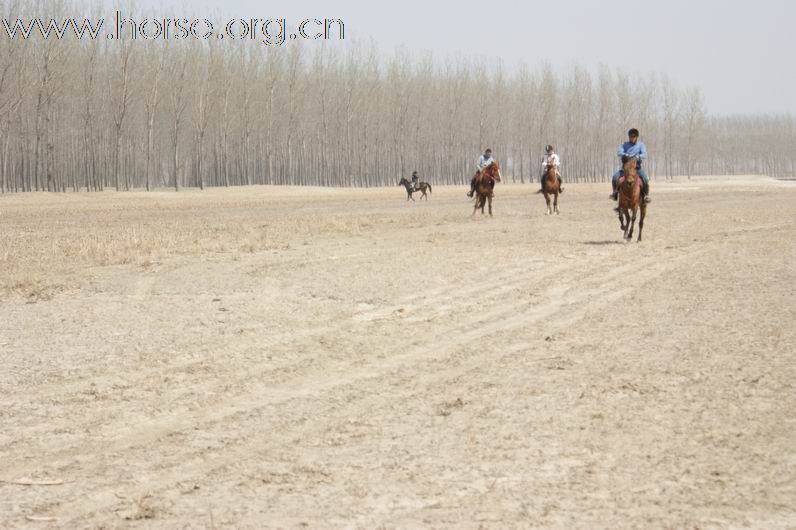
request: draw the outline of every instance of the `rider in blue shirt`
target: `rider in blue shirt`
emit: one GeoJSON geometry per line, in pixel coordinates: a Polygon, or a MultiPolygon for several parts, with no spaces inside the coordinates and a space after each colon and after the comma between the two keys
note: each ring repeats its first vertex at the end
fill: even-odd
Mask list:
{"type": "MultiPolygon", "coordinates": [[[[641,192],[644,202],[650,203],[649,190],[649,178],[642,166],[642,162],[647,159],[647,152],[645,144],[639,140],[639,131],[634,128],[628,132],[629,140],[620,146],[617,151],[617,154],[620,159],[627,157],[638,157],[638,173],[642,180],[642,188],[641,192]]],[[[621,169],[612,176],[612,182],[613,192],[610,197],[615,201],[618,197],[618,180],[623,174],[623,169],[621,169]]]]}

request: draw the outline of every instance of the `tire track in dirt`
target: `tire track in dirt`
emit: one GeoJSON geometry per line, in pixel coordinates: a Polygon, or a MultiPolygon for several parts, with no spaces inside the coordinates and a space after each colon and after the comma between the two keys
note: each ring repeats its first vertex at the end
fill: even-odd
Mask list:
{"type": "MultiPolygon", "coordinates": [[[[489,298],[475,300],[471,296],[483,289],[479,286],[460,288],[455,284],[451,283],[434,290],[430,293],[416,293],[404,298],[404,302],[386,308],[380,307],[356,313],[353,319],[365,321],[382,319],[411,321],[412,314],[422,313],[428,306],[439,307],[438,296],[450,293],[458,294],[454,301],[463,297],[467,302],[447,304],[456,310],[468,309],[474,305],[488,303],[517,288],[517,283],[500,284],[509,279],[523,278],[522,273],[527,272],[527,265],[507,269],[492,278],[500,286],[489,293],[489,298]],[[422,304],[409,308],[397,319],[393,319],[395,311],[409,306],[408,302],[419,298],[423,300],[422,304]]],[[[134,378],[122,377],[117,382],[120,388],[139,385],[148,378],[173,376],[206,365],[205,361],[193,359],[185,363],[160,366],[147,370],[136,370],[134,378]]],[[[268,347],[274,349],[294,343],[297,338],[310,339],[339,331],[339,322],[334,319],[334,325],[306,329],[300,332],[294,330],[277,337],[268,347]]],[[[274,366],[264,372],[253,367],[248,373],[241,375],[244,381],[251,379],[251,372],[259,377],[268,374],[285,373],[295,376],[295,369],[307,365],[307,358],[302,358],[297,362],[274,366]]],[[[103,414],[84,427],[88,430],[104,427],[106,431],[114,423],[106,421],[108,417],[113,417],[117,411],[127,407],[126,402],[120,402],[114,407],[102,407],[103,414]]],[[[33,420],[42,428],[34,428],[30,433],[41,438],[52,432],[68,430],[72,423],[68,420],[59,424],[43,424],[39,421],[33,420]]],[[[168,400],[170,405],[195,395],[197,388],[208,390],[206,379],[198,379],[180,394],[168,400]]],[[[543,280],[575,268],[579,264],[562,262],[554,267],[545,269],[543,275],[534,275],[534,280],[543,280]]],[[[86,386],[96,375],[96,374],[69,387],[61,387],[62,398],[69,400],[78,392],[87,390],[86,386]]],[[[608,262],[620,251],[621,245],[612,252],[603,252],[598,259],[608,262]]],[[[220,394],[219,387],[224,385],[214,380],[207,392],[220,394]]],[[[50,387],[46,391],[52,397],[54,389],[50,387]]],[[[444,336],[454,331],[445,330],[440,333],[444,336]]],[[[544,264],[545,260],[535,260],[534,263],[544,264]]],[[[212,378],[216,374],[212,373],[204,374],[212,378]]],[[[66,403],[63,407],[69,407],[74,403],[66,403]]],[[[246,268],[249,263],[244,263],[241,268],[246,268]]],[[[195,380],[197,373],[190,374],[195,380]]],[[[692,219],[686,225],[696,222],[692,219]]],[[[443,315],[436,314],[435,319],[443,315]]],[[[156,387],[160,381],[154,381],[156,387]]],[[[465,329],[472,324],[465,324],[465,329]]]]}
{"type": "MultiPolygon", "coordinates": [[[[402,298],[400,302],[394,305],[355,312],[351,319],[354,324],[365,325],[373,321],[384,319],[393,320],[398,310],[405,310],[399,317],[409,320],[414,314],[422,314],[430,307],[434,308],[433,314],[434,318],[439,318],[450,312],[441,312],[435,297],[454,294],[447,307],[461,312],[479,304],[487,303],[515,289],[516,285],[505,281],[515,278],[527,271],[527,264],[522,266],[506,269],[493,278],[501,286],[487,292],[488,298],[476,299],[472,296],[483,289],[475,280],[468,282],[470,287],[461,288],[456,284],[451,283],[423,294],[413,293],[402,298]],[[422,300],[420,304],[411,304],[418,299],[422,300]]],[[[189,372],[206,364],[206,360],[193,358],[183,363],[171,363],[148,369],[135,370],[131,377],[110,375],[107,380],[119,388],[128,387],[140,384],[148,378],[157,377],[161,378],[178,373],[189,372]]],[[[278,349],[302,339],[311,339],[340,331],[341,324],[338,316],[328,325],[288,331],[267,337],[267,349],[278,349]]],[[[50,383],[32,389],[28,388],[24,393],[37,392],[45,392],[52,401],[72,398],[77,394],[91,391],[91,383],[99,374],[95,373],[90,376],[67,384],[54,385],[50,383]]],[[[567,270],[572,265],[565,262],[556,267],[547,269],[538,278],[544,279],[567,270]]],[[[0,402],[0,406],[11,410],[16,394],[9,394],[0,402]]],[[[42,434],[57,428],[63,428],[68,425],[59,425],[33,429],[30,434],[42,434]]],[[[275,366],[273,370],[288,369],[295,365],[275,366]]],[[[113,408],[103,408],[107,415],[112,415],[113,408]]],[[[153,286],[155,278],[150,278],[146,285],[153,286]]],[[[263,341],[257,340],[257,347],[263,348],[263,341]]],[[[537,259],[535,263],[544,263],[537,259]]]]}
{"type": "MultiPolygon", "coordinates": [[[[537,307],[530,315],[516,316],[510,319],[508,329],[515,329],[559,313],[562,309],[599,297],[598,308],[607,305],[632,293],[638,286],[631,286],[617,290],[610,285],[577,291],[577,296],[565,296],[565,291],[554,289],[550,292],[554,295],[547,304],[537,307]]],[[[212,474],[239,459],[251,454],[254,447],[244,444],[245,446],[225,447],[222,459],[213,459],[211,467],[207,465],[207,459],[203,456],[198,455],[187,463],[176,463],[168,479],[159,481],[162,489],[169,489],[169,485],[180,481],[212,474]]],[[[440,374],[430,371],[413,372],[410,376],[415,385],[395,386],[409,389],[398,394],[391,393],[388,402],[403,401],[432,387],[438,387],[441,380],[456,379],[469,372],[483,368],[483,360],[478,353],[474,353],[467,362],[440,374]]],[[[578,321],[585,314],[594,309],[593,304],[590,308],[581,306],[577,313],[562,317],[556,316],[554,327],[561,328],[570,323],[578,321]]],[[[508,348],[502,348],[498,358],[502,359],[528,349],[527,342],[521,342],[508,348]]],[[[628,265],[606,275],[605,280],[609,281],[629,270],[655,262],[653,258],[639,264],[628,265]]],[[[654,270],[647,269],[642,279],[648,281],[653,279],[673,267],[671,262],[668,266],[658,267],[654,270]]],[[[348,402],[346,409],[357,406],[358,402],[372,394],[365,393],[359,399],[348,402]]],[[[398,369],[409,366],[406,362],[392,363],[391,368],[398,369]]],[[[328,426],[327,425],[313,426],[310,430],[314,432],[324,431],[328,426]]],[[[157,494],[160,490],[153,491],[150,482],[142,493],[157,494]]],[[[345,416],[345,412],[336,407],[334,413],[345,416]]],[[[287,437],[294,438],[298,435],[292,431],[287,437]]],[[[109,499],[111,503],[119,504],[118,499],[109,499]]],[[[382,376],[394,373],[387,370],[382,376]]],[[[501,330],[506,331],[507,327],[500,325],[501,330]]],[[[357,374],[358,381],[362,375],[357,374]]],[[[362,378],[370,378],[369,374],[362,378]]]]}
{"type": "MultiPolygon", "coordinates": [[[[611,270],[600,277],[596,287],[565,291],[558,289],[550,290],[549,302],[535,307],[530,311],[517,314],[513,310],[492,312],[485,316],[486,323],[478,329],[466,332],[455,341],[455,345],[461,345],[481,335],[515,329],[557,314],[563,309],[590,300],[590,306],[582,306],[573,313],[563,317],[556,317],[556,326],[579,320],[583,315],[594,308],[593,302],[597,300],[600,307],[630,294],[637,287],[633,286],[617,290],[610,281],[630,270],[640,268],[648,282],[673,266],[673,262],[651,268],[646,267],[657,263],[656,256],[611,270]]],[[[296,390],[294,386],[275,392],[271,389],[263,388],[257,392],[259,399],[238,403],[231,408],[209,416],[204,412],[182,422],[182,428],[203,424],[215,424],[235,416],[296,399],[308,398],[335,389],[353,385],[362,380],[387,377],[406,367],[427,359],[430,353],[437,352],[434,360],[439,360],[439,352],[443,350],[449,353],[456,348],[449,344],[427,346],[399,356],[394,356],[379,362],[377,369],[372,368],[352,373],[341,379],[332,378],[331,382],[306,385],[296,390]],[[261,399],[266,392],[272,396],[265,402],[261,399]]],[[[420,379],[416,378],[412,393],[417,393],[442,379],[451,379],[478,368],[483,361],[475,353],[469,361],[441,374],[431,371],[421,372],[420,379]]],[[[201,455],[192,460],[183,456],[175,465],[176,471],[166,482],[185,480],[193,476],[207,473],[207,459],[201,455]]],[[[213,469],[220,469],[251,449],[246,446],[233,448],[225,447],[223,462],[215,458],[212,463],[213,469]]],[[[528,348],[526,341],[501,350],[500,358],[515,354],[528,348]]],[[[138,437],[137,446],[157,440],[157,435],[152,432],[150,436],[138,437]]],[[[119,503],[119,499],[104,496],[111,506],[119,503]]],[[[175,423],[171,421],[168,430],[173,430],[175,423]]],[[[148,483],[147,492],[152,492],[152,484],[148,483]]],[[[678,261],[693,257],[689,256],[680,257],[678,261]]],[[[160,472],[158,482],[164,482],[160,472]]],[[[116,451],[125,450],[117,446],[116,451]]],[[[393,401],[398,396],[392,395],[393,401]]]]}
{"type": "MultiPolygon", "coordinates": [[[[465,343],[483,333],[482,329],[473,332],[474,325],[485,318],[495,318],[498,323],[491,326],[496,330],[503,326],[500,322],[521,311],[522,307],[501,308],[491,312],[474,313],[475,318],[468,320],[457,326],[440,330],[432,340],[449,342],[450,335],[459,333],[459,338],[456,343],[465,343]]],[[[196,388],[201,388],[205,393],[217,390],[231,378],[238,382],[243,382],[261,378],[264,374],[255,367],[248,366],[246,370],[231,374],[221,381],[212,381],[209,390],[206,380],[195,381],[192,386],[181,394],[190,396],[196,388]]],[[[93,436],[106,434],[112,439],[115,432],[120,431],[124,432],[131,428],[126,419],[121,426],[107,421],[107,417],[114,417],[116,411],[126,408],[129,404],[122,402],[115,407],[102,407],[103,415],[84,428],[100,428],[100,432],[93,432],[93,436]]],[[[495,279],[514,280],[495,290],[495,296],[490,296],[488,300],[500,304],[502,295],[516,289],[527,280],[521,273],[527,271],[527,266],[522,266],[508,269],[495,279]]],[[[475,281],[472,287],[461,289],[454,284],[447,285],[443,293],[454,292],[466,301],[460,306],[466,310],[475,305],[485,304],[487,300],[475,299],[472,295],[482,291],[483,287],[475,281]]],[[[147,439],[157,438],[159,432],[174,424],[174,414],[167,414],[154,419],[148,418],[138,425],[151,425],[152,433],[147,439]]],[[[559,276],[565,271],[577,268],[579,263],[562,262],[554,267],[547,268],[542,275],[534,275],[534,281],[542,281],[553,276],[559,276]]],[[[51,432],[69,428],[73,423],[68,420],[62,423],[49,424],[33,433],[41,439],[51,432]]],[[[67,448],[40,449],[52,456],[67,454],[78,447],[85,448],[85,444],[81,443],[67,448]]],[[[316,330],[306,329],[303,335],[309,337],[326,333],[339,331],[339,325],[316,330]]],[[[298,333],[294,332],[285,337],[285,346],[295,342],[298,333]]],[[[612,259],[611,253],[604,253],[595,264],[599,265],[612,259]]],[[[429,297],[421,307],[438,304],[438,300],[429,297]]],[[[436,351],[436,347],[432,346],[423,349],[421,355],[427,355],[436,351]]],[[[97,446],[96,451],[113,446],[106,442],[97,446]]],[[[186,417],[207,417],[203,411],[198,414],[190,414],[186,417]]],[[[341,371],[341,375],[349,373],[350,367],[346,366],[341,371]]],[[[209,405],[206,409],[215,410],[218,416],[217,405],[209,405]]],[[[159,367],[151,372],[161,374],[163,367],[159,367]]],[[[126,441],[124,445],[128,448],[130,440],[122,437],[126,441]]],[[[3,470],[2,474],[7,475],[11,470],[3,470]]],[[[251,390],[243,395],[252,395],[251,390]]],[[[305,364],[306,359],[299,362],[305,364]]],[[[324,371],[320,375],[329,373],[324,371]]]]}
{"type": "MultiPolygon", "coordinates": [[[[372,249],[365,251],[359,250],[347,253],[340,253],[339,244],[335,243],[313,244],[313,254],[326,249],[335,255],[316,258],[310,258],[305,255],[285,258],[281,257],[274,263],[275,267],[289,269],[297,263],[327,263],[331,260],[335,261],[366,258],[373,258],[377,251],[372,249]]],[[[462,288],[449,284],[420,292],[414,292],[404,296],[397,302],[389,306],[361,310],[354,319],[373,320],[380,317],[372,318],[368,316],[371,312],[388,315],[406,306],[419,299],[425,299],[453,291],[469,296],[478,289],[472,288],[462,288]]],[[[68,394],[85,390],[85,384],[90,382],[99,375],[106,375],[111,372],[104,373],[93,373],[85,377],[45,383],[24,389],[24,393],[45,392],[51,397],[58,397],[54,393],[61,389],[68,394]]],[[[145,301],[155,296],[154,290],[159,280],[152,272],[138,274],[139,279],[135,282],[131,293],[128,297],[138,301],[145,301]]],[[[184,363],[159,366],[150,370],[137,371],[143,378],[155,373],[162,373],[164,368],[189,369],[203,364],[203,361],[190,360],[184,363]]],[[[250,274],[262,269],[264,266],[259,259],[257,264],[252,264],[247,261],[238,266],[241,274],[250,274]]],[[[338,330],[339,320],[329,319],[330,324],[325,327],[314,327],[318,335],[338,330]]],[[[166,262],[166,271],[171,275],[196,263],[181,263],[176,267],[166,262]]],[[[516,273],[523,272],[524,268],[517,267],[494,277],[499,282],[516,273]]],[[[276,336],[278,342],[297,336],[295,329],[276,336]]],[[[228,262],[212,262],[224,268],[226,274],[230,274],[228,262]]],[[[266,256],[254,255],[257,258],[270,258],[270,250],[266,256]]],[[[451,227],[459,230],[459,225],[447,223],[451,227]]],[[[396,234],[393,239],[400,240],[402,235],[396,234]]],[[[371,240],[364,240],[361,244],[371,244],[371,240]]],[[[0,406],[8,406],[9,403],[0,402],[0,406]]],[[[195,345],[200,346],[204,342],[198,341],[195,345]]],[[[395,249],[394,253],[400,254],[403,252],[395,249]]],[[[538,263],[541,260],[531,260],[538,263]]],[[[9,397],[16,395],[8,393],[9,397]]],[[[475,282],[467,282],[471,285],[475,282]]]]}
{"type": "MultiPolygon", "coordinates": [[[[485,315],[481,314],[487,318],[496,318],[500,321],[502,319],[509,318],[521,308],[518,306],[505,311],[492,312],[485,315]]],[[[522,272],[527,272],[527,266],[523,265],[509,270],[501,277],[516,279],[518,276],[520,284],[523,280],[522,272]]],[[[601,264],[601,262],[614,260],[619,252],[624,252],[624,250],[619,250],[623,247],[621,245],[613,249],[615,252],[605,252],[600,255],[600,262],[591,262],[592,266],[601,264]]],[[[547,272],[546,276],[541,276],[535,275],[534,278],[544,279],[554,274],[558,275],[564,270],[575,269],[577,264],[562,263],[558,268],[552,270],[552,272],[547,272]]],[[[465,290],[459,289],[454,285],[449,285],[447,289],[443,289],[439,291],[441,293],[455,291],[461,295],[463,293],[468,296],[481,287],[465,290]]],[[[512,290],[516,286],[512,284],[501,288],[498,295],[512,290]]],[[[426,298],[421,306],[423,307],[429,304],[434,304],[438,302],[434,299],[426,298]]],[[[171,424],[171,420],[167,418],[162,427],[168,431],[170,427],[174,427],[171,424]]],[[[470,334],[466,334],[458,341],[461,343],[467,342],[472,338],[470,334]]],[[[491,327],[490,331],[496,331],[505,326],[502,322],[501,324],[491,327]]],[[[466,329],[472,328],[474,322],[468,322],[462,327],[466,329]]],[[[430,349],[422,351],[420,355],[423,356],[437,348],[430,348],[430,349]]],[[[440,334],[443,335],[447,335],[456,330],[446,330],[440,334]]],[[[388,365],[387,368],[390,369],[400,365],[396,365],[393,359],[393,363],[388,365]]],[[[336,327],[325,330],[326,331],[334,331],[338,329],[336,327]]],[[[484,331],[480,329],[476,334],[479,335],[484,331]]],[[[598,266],[597,270],[603,270],[603,266],[598,266]]],[[[478,300],[474,303],[482,304],[482,300],[478,300]]],[[[209,408],[215,409],[217,405],[213,405],[209,408]]],[[[204,414],[200,414],[196,417],[203,416],[207,419],[204,414]]],[[[193,423],[193,420],[189,420],[188,424],[193,423]]],[[[368,378],[374,374],[369,373],[368,378]]],[[[343,370],[344,374],[348,370],[343,370]]],[[[467,304],[470,306],[475,304],[467,304]]],[[[160,371],[159,367],[156,371],[160,371]]],[[[222,420],[225,416],[221,416],[222,420]]],[[[233,414],[238,412],[234,411],[233,414]]],[[[258,402],[252,404],[260,403],[258,402]]]]}

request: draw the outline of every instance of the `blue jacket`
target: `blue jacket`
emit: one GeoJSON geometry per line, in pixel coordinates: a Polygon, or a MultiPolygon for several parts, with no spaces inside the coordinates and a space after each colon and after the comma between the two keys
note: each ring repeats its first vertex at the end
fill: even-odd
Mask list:
{"type": "Polygon", "coordinates": [[[629,157],[638,156],[640,160],[645,160],[647,157],[647,152],[645,144],[641,141],[637,141],[635,145],[628,141],[621,145],[618,149],[617,153],[618,157],[628,156],[629,157]]]}

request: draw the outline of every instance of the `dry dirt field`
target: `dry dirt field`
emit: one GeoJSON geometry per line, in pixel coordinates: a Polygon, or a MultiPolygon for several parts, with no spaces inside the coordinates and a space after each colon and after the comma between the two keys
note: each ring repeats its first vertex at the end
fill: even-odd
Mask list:
{"type": "Polygon", "coordinates": [[[558,217],[545,217],[542,197],[530,186],[498,186],[493,219],[472,219],[464,188],[436,187],[428,203],[406,204],[403,189],[343,190],[276,188],[117,194],[15,195],[0,200],[0,528],[60,528],[796,528],[796,185],[758,177],[654,184],[644,243],[624,244],[604,185],[568,185],[558,217]]]}

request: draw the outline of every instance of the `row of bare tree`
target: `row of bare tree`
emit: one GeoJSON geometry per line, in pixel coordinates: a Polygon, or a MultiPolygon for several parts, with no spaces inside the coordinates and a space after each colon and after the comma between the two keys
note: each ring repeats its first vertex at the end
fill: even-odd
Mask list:
{"type": "MultiPolygon", "coordinates": [[[[593,73],[579,66],[556,72],[550,66],[510,73],[481,61],[414,56],[402,49],[385,59],[373,47],[331,42],[270,47],[250,42],[156,41],[58,38],[10,39],[0,33],[0,189],[7,191],[205,187],[260,184],[332,186],[390,186],[414,170],[435,183],[465,183],[471,176],[477,156],[491,146],[509,178],[524,182],[537,179],[544,144],[553,143],[561,156],[567,181],[605,181],[617,167],[615,152],[630,127],[640,128],[651,155],[647,168],[657,179],[677,175],[761,173],[785,177],[796,177],[796,123],[792,116],[710,116],[698,88],[680,89],[664,76],[634,74],[602,68],[593,73]]],[[[18,1],[5,0],[4,11],[26,11],[18,1]]],[[[69,5],[61,1],[47,13],[68,12],[69,5]]]]}

